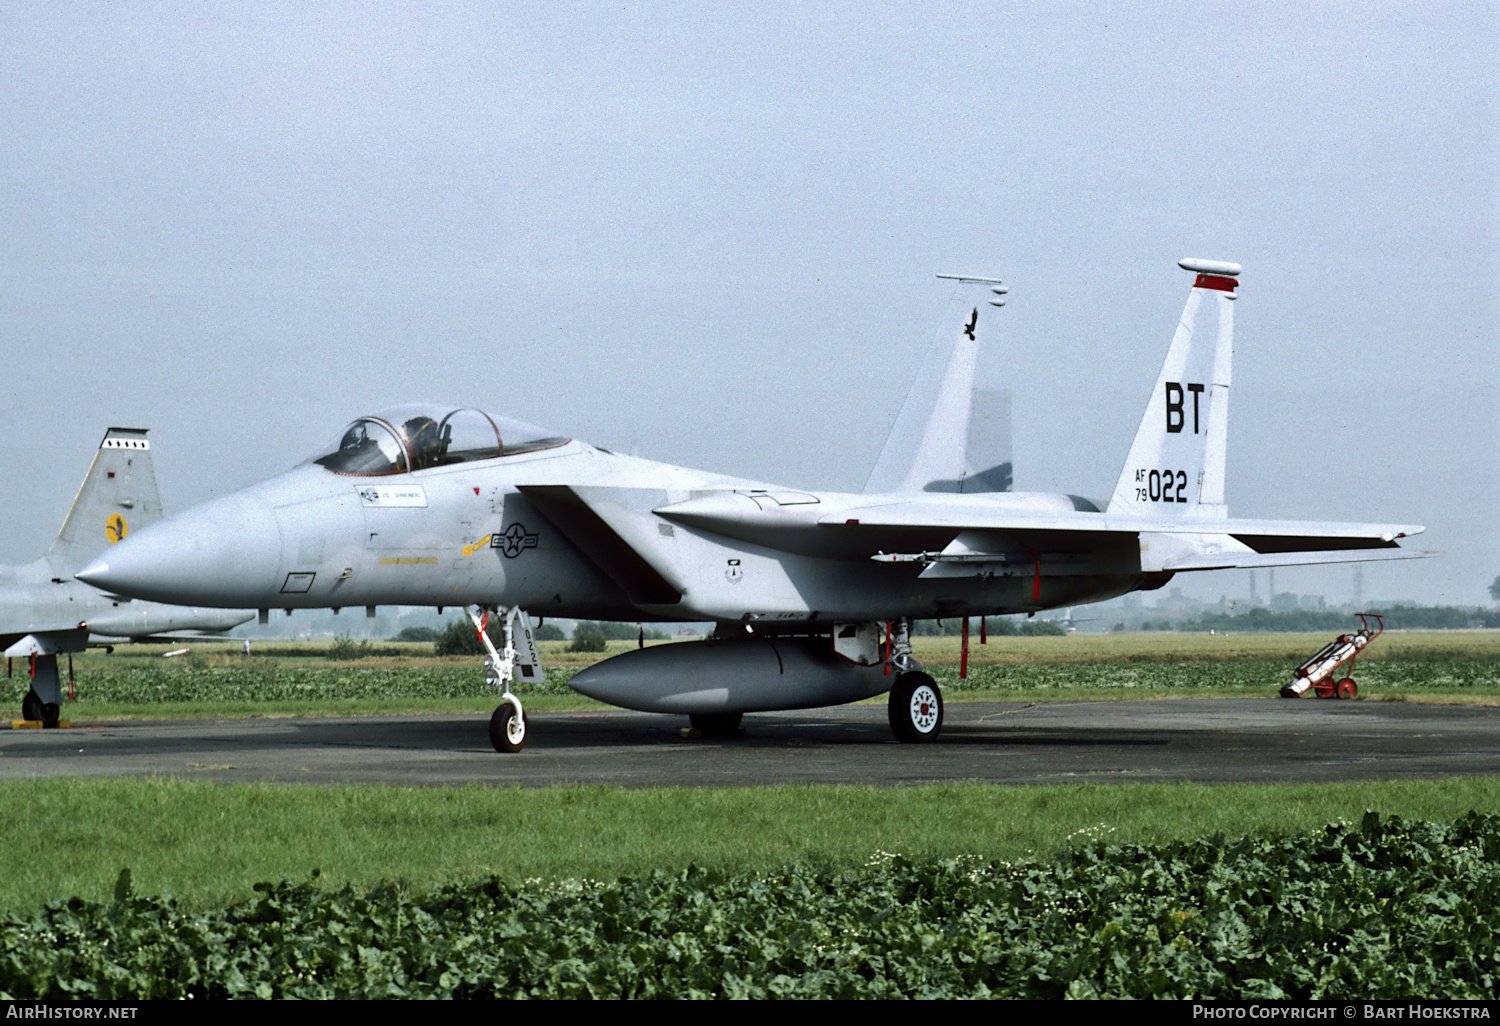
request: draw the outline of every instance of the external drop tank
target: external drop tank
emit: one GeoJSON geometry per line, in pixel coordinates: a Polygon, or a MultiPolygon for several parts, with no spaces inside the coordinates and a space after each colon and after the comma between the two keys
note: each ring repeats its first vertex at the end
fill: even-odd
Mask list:
{"type": "Polygon", "coordinates": [[[668,644],[631,651],[586,668],[573,677],[569,685],[581,694],[617,706],[647,712],[703,715],[823,707],[862,700],[889,691],[894,679],[879,662],[871,666],[858,665],[834,653],[828,634],[817,636],[766,636],[668,644]]]}

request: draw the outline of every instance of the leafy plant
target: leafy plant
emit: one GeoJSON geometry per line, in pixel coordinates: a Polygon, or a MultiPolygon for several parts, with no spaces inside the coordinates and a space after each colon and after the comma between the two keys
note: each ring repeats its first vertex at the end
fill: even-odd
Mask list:
{"type": "Polygon", "coordinates": [[[440,635],[435,628],[424,626],[408,626],[400,631],[393,640],[403,642],[419,642],[432,643],[437,641],[440,635]]]}
{"type": "Polygon", "coordinates": [[[1370,814],[1359,823],[1282,837],[1208,837],[1154,846],[1085,839],[1049,861],[985,862],[971,857],[922,862],[882,853],[860,870],[798,865],[771,874],[732,875],[697,867],[615,880],[509,884],[494,878],[414,896],[398,884],[325,893],[317,881],[257,884],[255,899],[222,910],[188,914],[173,899],[136,896],[124,871],[109,902],[56,901],[35,915],[0,917],[0,999],[499,997],[708,998],[1074,997],[1323,1000],[1441,998],[1490,1000],[1500,982],[1500,817],[1470,813],[1451,826],[1370,814]]]}
{"type": "Polygon", "coordinates": [[[603,633],[586,631],[580,628],[575,633],[568,647],[568,651],[575,652],[589,652],[594,653],[607,651],[607,641],[603,633]]]}
{"type": "Polygon", "coordinates": [[[345,635],[336,638],[326,651],[326,657],[331,661],[350,661],[370,657],[372,648],[368,639],[363,639],[356,643],[345,635]]]}

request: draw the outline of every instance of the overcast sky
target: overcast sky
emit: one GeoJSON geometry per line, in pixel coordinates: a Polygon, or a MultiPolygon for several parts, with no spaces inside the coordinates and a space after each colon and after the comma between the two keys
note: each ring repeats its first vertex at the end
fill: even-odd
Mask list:
{"type": "MultiPolygon", "coordinates": [[[[1364,596],[1477,605],[1500,570],[1496,265],[1500,8],[1490,3],[244,3],[0,3],[0,345],[8,382],[1,560],[30,560],[50,544],[107,425],[148,427],[169,512],[289,468],[360,413],[418,398],[478,406],[642,456],[809,488],[860,489],[948,296],[936,273],[1001,276],[1011,287],[1000,343],[982,356],[981,384],[1012,390],[1017,489],[1109,495],[1192,281],[1174,262],[1187,255],[1241,262],[1227,488],[1231,515],[1425,524],[1436,560],[1367,566],[1364,596]]],[[[1351,597],[1348,566],[1278,573],[1276,589],[1351,597]]],[[[1245,594],[1247,573],[1179,575],[1191,595],[1245,594]]]]}

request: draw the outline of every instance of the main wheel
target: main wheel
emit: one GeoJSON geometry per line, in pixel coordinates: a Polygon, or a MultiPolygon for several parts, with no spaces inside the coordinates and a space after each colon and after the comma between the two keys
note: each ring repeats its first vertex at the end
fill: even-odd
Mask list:
{"type": "Polygon", "coordinates": [[[35,692],[29,690],[22,700],[22,719],[28,721],[43,721],[43,702],[35,692]]]}
{"type": "Polygon", "coordinates": [[[742,712],[689,715],[690,724],[705,737],[733,737],[739,729],[742,718],[742,712]]]}
{"type": "Polygon", "coordinates": [[[919,671],[910,671],[898,677],[889,694],[888,709],[890,725],[897,739],[903,742],[926,742],[934,740],[940,732],[943,718],[943,705],[940,690],[931,676],[919,671]]]}
{"type": "Polygon", "coordinates": [[[497,752],[512,753],[521,751],[525,747],[527,726],[525,714],[511,701],[505,701],[493,713],[489,727],[490,738],[493,746],[497,752]]]}
{"type": "Polygon", "coordinates": [[[1354,699],[1357,695],[1357,687],[1352,678],[1344,678],[1338,682],[1336,689],[1337,697],[1341,699],[1354,699]]]}

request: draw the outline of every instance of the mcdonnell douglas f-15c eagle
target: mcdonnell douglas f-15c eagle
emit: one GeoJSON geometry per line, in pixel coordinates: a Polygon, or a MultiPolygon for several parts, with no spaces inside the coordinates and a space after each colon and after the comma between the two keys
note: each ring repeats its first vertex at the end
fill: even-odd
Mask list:
{"type": "Polygon", "coordinates": [[[526,716],[508,681],[538,673],[526,613],[605,620],[716,621],[712,640],[642,648],[601,662],[572,678],[575,690],[638,711],[684,714],[708,732],[732,732],[744,713],[849,703],[889,691],[890,725],[903,742],[936,738],[943,716],[940,690],[911,655],[910,620],[1007,614],[1073,606],[1163,586],[1176,572],[1411,557],[1394,540],[1423,530],[1414,526],[1230,519],[1225,506],[1225,448],[1237,264],[1184,259],[1197,278],[1121,475],[1105,508],[1073,495],[1008,493],[994,486],[995,474],[963,466],[978,337],[1007,290],[993,279],[959,278],[958,333],[937,339],[862,494],[812,493],[632,458],[480,411],[428,404],[401,406],[360,418],[301,465],[277,477],[181,513],[116,545],[77,576],[108,591],[168,602],[284,609],[389,604],[464,605],[471,619],[500,610],[506,634],[502,652],[488,642],[487,677],[504,690],[489,731],[497,750],[517,751],[526,743],[526,716]],[[1215,344],[1195,342],[1194,323],[1205,301],[1218,309],[1215,344]]]}
{"type": "Polygon", "coordinates": [[[91,637],[107,642],[144,640],[170,634],[180,638],[183,632],[224,632],[252,617],[248,610],[186,608],[142,602],[105,594],[72,578],[74,574],[105,547],[160,519],[162,510],[145,429],[110,427],[56,539],[44,556],[28,564],[0,568],[0,646],[8,658],[28,657],[30,666],[30,687],[22,703],[23,718],[56,727],[62,699],[57,654],[84,651],[91,637]]]}

